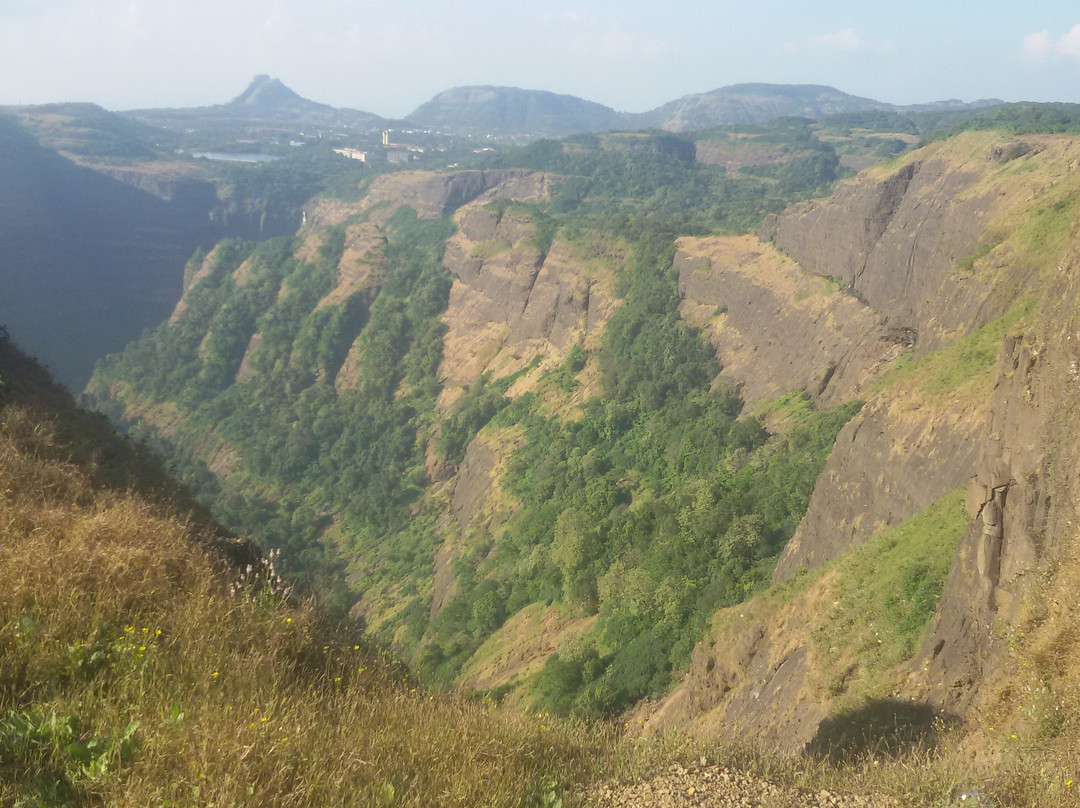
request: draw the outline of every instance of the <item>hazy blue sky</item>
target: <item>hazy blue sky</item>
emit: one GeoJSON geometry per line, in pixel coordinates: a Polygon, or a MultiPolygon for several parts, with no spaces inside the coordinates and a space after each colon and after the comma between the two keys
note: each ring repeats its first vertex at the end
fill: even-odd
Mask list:
{"type": "Polygon", "coordinates": [[[545,2],[502,0],[293,0],[0,0],[0,104],[93,101],[111,109],[205,105],[223,102],[240,93],[255,74],[269,73],[312,100],[393,116],[403,116],[441,90],[463,84],[499,84],[573,94],[626,111],[645,111],[680,96],[746,81],[828,84],[854,94],[900,104],[955,98],[1080,102],[1080,5],[1073,0],[1014,0],[881,2],[877,0],[742,0],[736,3],[701,0],[549,0],[545,2]]]}

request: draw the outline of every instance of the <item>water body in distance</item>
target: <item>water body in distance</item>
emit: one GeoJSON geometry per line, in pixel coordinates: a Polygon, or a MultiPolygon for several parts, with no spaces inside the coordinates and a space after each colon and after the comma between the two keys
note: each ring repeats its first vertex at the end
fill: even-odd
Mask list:
{"type": "Polygon", "coordinates": [[[255,153],[229,153],[207,152],[191,152],[192,157],[213,160],[238,162],[253,163],[277,161],[283,159],[281,156],[255,153]]]}

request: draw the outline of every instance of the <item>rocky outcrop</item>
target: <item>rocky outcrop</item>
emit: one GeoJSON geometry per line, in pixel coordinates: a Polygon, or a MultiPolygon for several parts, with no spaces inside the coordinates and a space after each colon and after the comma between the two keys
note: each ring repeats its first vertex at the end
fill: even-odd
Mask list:
{"type": "Polygon", "coordinates": [[[1047,274],[1054,276],[1044,306],[1023,334],[1006,336],[998,361],[990,424],[984,435],[968,490],[967,507],[972,520],[954,559],[940,607],[916,662],[914,677],[930,702],[958,710],[979,694],[975,684],[998,679],[1007,667],[1002,663],[1010,648],[1004,637],[1023,623],[1038,624],[1050,604],[1024,602],[1038,572],[1048,580],[1061,571],[1062,554],[1075,538],[1080,520],[1080,447],[1075,426],[1080,418],[1080,316],[1075,303],[1080,292],[1080,261],[1075,246],[1047,274]]]}
{"type": "Polygon", "coordinates": [[[526,170],[507,169],[503,170],[469,170],[446,174],[421,171],[396,173],[382,176],[375,180],[360,205],[360,211],[368,213],[371,220],[381,224],[401,205],[407,205],[415,209],[421,218],[432,218],[448,213],[495,189],[499,189],[498,197],[520,200],[539,200],[547,197],[550,179],[544,174],[526,170]]]}
{"type": "Polygon", "coordinates": [[[843,293],[838,285],[807,272],[796,263],[751,236],[680,240],[674,263],[679,272],[682,317],[703,328],[716,349],[724,375],[737,381],[746,404],[806,388],[822,406],[831,406],[853,399],[909,347],[906,332],[883,328],[879,314],[852,295],[843,293]]]}
{"type": "Polygon", "coordinates": [[[946,493],[968,482],[978,453],[979,438],[986,426],[986,408],[979,402],[970,403],[954,399],[912,411],[904,393],[880,397],[869,403],[842,429],[812,495],[807,511],[774,569],[774,583],[786,580],[801,570],[817,568],[867,540],[872,535],[925,509],[946,493]]]}
{"type": "MultiPolygon", "coordinates": [[[[962,716],[1016,670],[1009,658],[1042,629],[1046,614],[1067,609],[1028,595],[1057,576],[1080,523],[1080,443],[1074,436],[1080,413],[1080,262],[1071,201],[1080,180],[1080,145],[1066,138],[1041,138],[1028,151],[1006,149],[996,135],[982,133],[923,150],[905,166],[867,172],[827,201],[807,203],[766,223],[761,235],[795,261],[765,260],[770,247],[685,241],[680,246],[684,315],[706,328],[726,367],[751,398],[814,381],[828,357],[836,364],[821,403],[859,395],[867,404],[841,432],[802,521],[776,567],[776,582],[821,567],[888,526],[898,524],[966,483],[969,524],[955,555],[936,614],[918,655],[895,674],[898,693],[922,706],[962,716]],[[861,348],[891,329],[915,346],[913,367],[867,385],[841,381],[841,357],[857,355],[841,341],[845,334],[861,348]],[[858,333],[851,317],[832,335],[810,316],[806,272],[833,278],[864,305],[875,327],[858,333]],[[1004,155],[1021,152],[1038,156],[1011,168],[1004,155]],[[1008,311],[1012,314],[981,335],[972,332],[1008,311]],[[1041,309],[1017,305],[1026,295],[1038,298],[1041,309]],[[768,342],[778,334],[791,359],[768,342]]],[[[708,637],[694,652],[688,676],[656,709],[645,726],[660,729],[675,725],[710,733],[724,727],[796,748],[810,740],[832,708],[812,642],[816,619],[832,600],[829,580],[837,566],[818,573],[791,601],[782,588],[721,614],[708,637]]],[[[1075,620],[1065,619],[1047,640],[1051,662],[1073,643],[1075,620]]]]}
{"type": "Polygon", "coordinates": [[[459,232],[447,242],[443,263],[456,276],[444,320],[448,326],[440,375],[447,390],[470,385],[482,374],[493,370],[498,378],[521,370],[539,357],[544,368],[560,361],[567,350],[579,340],[598,335],[617,306],[607,276],[594,273],[569,245],[555,240],[543,253],[533,239],[535,228],[526,214],[506,212],[487,205],[484,198],[463,208],[457,218],[459,232]]]}
{"type": "Polygon", "coordinates": [[[357,292],[375,290],[381,285],[385,272],[385,257],[386,238],[374,224],[366,222],[347,227],[343,253],[338,265],[334,288],[318,302],[316,309],[341,305],[357,292]]]}
{"type": "Polygon", "coordinates": [[[694,649],[688,672],[676,689],[658,704],[641,709],[645,731],[663,731],[676,726],[704,736],[755,737],[782,751],[798,751],[813,738],[821,721],[828,715],[828,704],[815,684],[813,655],[809,643],[816,615],[825,611],[831,592],[826,578],[788,602],[776,597],[755,600],[723,611],[706,639],[694,649]]]}
{"type": "Polygon", "coordinates": [[[813,569],[858,545],[878,531],[923,510],[946,493],[967,482],[977,454],[978,439],[987,417],[985,402],[926,396],[902,384],[880,393],[872,386],[915,341],[912,331],[882,325],[885,316],[831,282],[805,271],[800,265],[752,237],[704,239],[681,239],[676,257],[684,318],[706,329],[723,367],[722,375],[737,381],[747,405],[802,388],[810,392],[819,405],[827,407],[869,395],[871,400],[842,431],[813,495],[806,515],[777,564],[774,581],[786,580],[801,569],[813,569]]]}
{"type": "Polygon", "coordinates": [[[962,260],[1002,237],[988,226],[1017,205],[1017,195],[1007,192],[1010,178],[994,177],[995,159],[992,148],[961,161],[931,146],[891,173],[875,168],[839,188],[831,198],[803,203],[783,215],[767,217],[760,236],[796,259],[805,270],[836,279],[883,316],[884,326],[909,330],[918,336],[920,354],[936,348],[956,335],[1000,316],[1015,301],[1014,290],[979,282],[957,269],[962,260]]]}
{"type": "MultiPolygon", "coordinates": [[[[1058,181],[1035,171],[1001,171],[1001,142],[985,134],[922,150],[914,161],[892,171],[870,170],[829,199],[797,206],[791,213],[768,220],[761,233],[813,272],[835,276],[879,315],[884,333],[898,334],[915,346],[915,356],[925,355],[999,316],[1039,285],[1040,270],[1023,251],[1031,247],[1017,236],[1024,220],[1016,215],[1035,196],[1052,192],[1058,181]],[[988,255],[975,272],[972,255],[988,255]],[[957,265],[961,256],[967,256],[970,272],[957,265]]],[[[989,421],[991,393],[962,401],[921,395],[902,384],[874,394],[864,409],[843,430],[810,501],[808,511],[777,565],[774,580],[783,580],[800,570],[817,566],[859,544],[878,530],[912,516],[971,477],[989,421]]],[[[1077,146],[1057,140],[1045,141],[1047,162],[1054,166],[1075,164],[1077,146]]]]}

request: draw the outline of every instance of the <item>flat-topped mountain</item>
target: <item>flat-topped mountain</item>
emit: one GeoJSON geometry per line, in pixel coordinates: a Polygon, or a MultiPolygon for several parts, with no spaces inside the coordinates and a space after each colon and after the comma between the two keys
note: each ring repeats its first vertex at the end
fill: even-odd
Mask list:
{"type": "Polygon", "coordinates": [[[837,114],[870,111],[907,112],[944,111],[976,109],[1004,103],[995,99],[977,101],[969,104],[956,99],[916,105],[901,106],[848,94],[830,86],[744,83],[719,88],[705,93],[687,95],[640,116],[633,116],[640,126],[644,121],[669,131],[682,132],[729,124],[754,124],[789,116],[817,119],[837,114]]]}
{"type": "Polygon", "coordinates": [[[534,133],[550,135],[565,135],[589,131],[602,131],[627,126],[628,117],[608,107],[573,96],[509,87],[483,86],[466,86],[453,88],[437,95],[408,116],[407,120],[414,124],[433,127],[497,132],[534,133]]]}
{"type": "Polygon", "coordinates": [[[405,119],[417,125],[477,133],[529,133],[535,135],[564,135],[620,129],[660,128],[674,132],[700,130],[722,125],[762,123],[782,117],[798,117],[817,119],[836,114],[871,111],[898,112],[946,111],[976,109],[1003,103],[996,100],[984,100],[971,103],[953,100],[909,106],[901,106],[848,94],[829,86],[748,83],[727,86],[703,93],[687,95],[644,113],[619,112],[609,107],[569,95],[508,87],[476,86],[457,87],[440,93],[405,119]]]}
{"type": "Polygon", "coordinates": [[[815,119],[833,114],[871,110],[897,110],[896,106],[871,99],[850,95],[832,87],[816,85],[785,85],[753,83],[723,87],[704,93],[688,95],[668,103],[641,117],[668,131],[685,131],[725,124],[753,124],[781,117],[794,116],[815,119]]]}

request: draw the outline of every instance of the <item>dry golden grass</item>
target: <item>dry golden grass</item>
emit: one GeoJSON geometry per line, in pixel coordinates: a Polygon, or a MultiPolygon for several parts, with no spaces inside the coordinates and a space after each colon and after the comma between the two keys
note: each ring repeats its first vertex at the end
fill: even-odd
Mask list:
{"type": "Polygon", "coordinates": [[[541,805],[544,797],[597,776],[616,736],[609,728],[549,721],[454,695],[429,696],[415,688],[406,670],[308,605],[290,600],[271,583],[272,560],[257,562],[250,571],[227,563],[210,547],[223,543],[220,534],[196,519],[179,518],[168,506],[103,484],[40,417],[41,399],[32,411],[6,369],[0,394],[0,656],[0,804],[221,805],[541,805]]]}
{"type": "Polygon", "coordinates": [[[934,750],[839,762],[777,755],[751,747],[673,735],[631,740],[615,725],[564,722],[495,706],[456,694],[428,695],[415,687],[406,669],[312,608],[266,586],[270,563],[256,560],[250,573],[235,563],[245,548],[230,541],[186,500],[137,449],[105,433],[101,420],[79,412],[30,365],[10,364],[9,348],[0,343],[0,726],[0,805],[531,806],[584,805],[599,782],[636,780],[702,758],[798,788],[885,793],[904,805],[953,805],[959,788],[993,793],[996,806],[1074,805],[1080,753],[1075,717],[1080,698],[1075,649],[1080,567],[1069,549],[1046,575],[1046,604],[1016,641],[1016,671],[1002,682],[1000,711],[987,713],[997,732],[975,722],[944,736],[934,750]]]}

